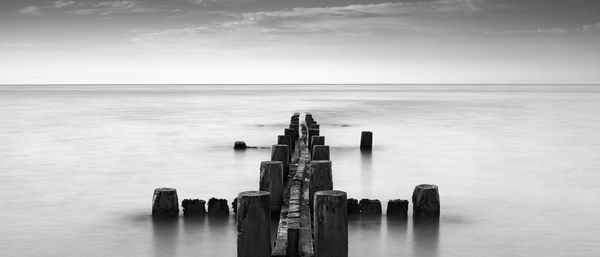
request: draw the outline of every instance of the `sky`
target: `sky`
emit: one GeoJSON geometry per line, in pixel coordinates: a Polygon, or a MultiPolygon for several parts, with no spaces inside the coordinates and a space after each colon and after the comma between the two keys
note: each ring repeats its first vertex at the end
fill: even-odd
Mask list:
{"type": "Polygon", "coordinates": [[[131,0],[20,0],[0,2],[0,84],[145,84],[186,83],[197,84],[230,83],[504,83],[600,84],[600,0],[151,0],[147,1],[131,0]]]}

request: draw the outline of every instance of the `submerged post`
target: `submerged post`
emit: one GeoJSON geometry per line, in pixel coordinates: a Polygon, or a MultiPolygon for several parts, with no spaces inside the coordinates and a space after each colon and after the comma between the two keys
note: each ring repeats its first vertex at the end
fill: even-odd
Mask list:
{"type": "Polygon", "coordinates": [[[176,189],[170,188],[158,188],[154,190],[153,198],[152,213],[152,217],[177,217],[179,213],[179,205],[177,193],[176,189]]]}
{"type": "Polygon", "coordinates": [[[312,160],[330,160],[330,151],[329,146],[325,145],[315,145],[313,148],[312,156],[312,160]]]}
{"type": "Polygon", "coordinates": [[[372,141],[373,133],[370,131],[362,131],[361,135],[361,139],[360,148],[362,150],[367,150],[367,151],[372,149],[372,141]]]}
{"type": "Polygon", "coordinates": [[[416,219],[435,218],[439,218],[440,212],[440,204],[438,188],[436,185],[426,184],[422,184],[415,187],[412,197],[413,207],[413,218],[416,219]]]}
{"type": "Polygon", "coordinates": [[[270,193],[270,206],[271,212],[280,212],[283,200],[283,165],[281,161],[263,161],[260,165],[260,176],[259,191],[265,191],[270,193]]]}
{"type": "Polygon", "coordinates": [[[283,180],[287,180],[289,173],[289,149],[288,145],[281,145],[277,144],[279,145],[273,145],[272,148],[271,157],[271,161],[278,161],[282,162],[283,168],[283,180]]]}
{"type": "Polygon", "coordinates": [[[348,257],[348,229],[347,206],[347,197],[346,192],[334,190],[315,192],[314,207],[314,237],[315,257],[348,257]]]}
{"type": "Polygon", "coordinates": [[[270,212],[270,196],[268,192],[262,191],[248,191],[238,194],[237,215],[237,257],[271,257],[270,212]]]}

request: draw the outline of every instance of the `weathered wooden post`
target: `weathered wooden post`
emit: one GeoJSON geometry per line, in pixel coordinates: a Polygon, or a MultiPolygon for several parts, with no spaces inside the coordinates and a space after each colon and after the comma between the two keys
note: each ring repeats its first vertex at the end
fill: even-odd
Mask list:
{"type": "Polygon", "coordinates": [[[292,156],[295,149],[295,143],[296,141],[295,134],[294,130],[289,128],[285,128],[284,131],[284,135],[290,137],[291,141],[291,148],[292,156]]]}
{"type": "Polygon", "coordinates": [[[422,184],[415,187],[412,197],[413,207],[413,219],[439,218],[440,212],[440,204],[438,188],[436,185],[426,184],[422,184]]]}
{"type": "Polygon", "coordinates": [[[357,199],[351,198],[347,200],[348,214],[350,216],[356,215],[360,215],[360,207],[359,202],[357,199]]]}
{"type": "MultiPolygon", "coordinates": [[[[313,147],[317,145],[325,145],[325,137],[323,136],[312,136],[311,139],[311,144],[313,147]]],[[[312,155],[312,149],[313,148],[309,149],[312,155]]]]}
{"type": "Polygon", "coordinates": [[[372,199],[361,199],[359,203],[360,207],[361,215],[369,216],[372,215],[381,215],[382,213],[382,209],[380,201],[376,199],[370,200],[372,199]]]}
{"type": "Polygon", "coordinates": [[[332,171],[332,162],[328,160],[319,160],[317,161],[313,160],[310,164],[311,174],[310,180],[309,197],[311,205],[311,209],[313,208],[312,203],[313,205],[314,194],[319,191],[328,190],[333,190],[332,171]]]}
{"type": "Polygon", "coordinates": [[[373,136],[371,131],[362,131],[361,136],[360,150],[368,151],[372,149],[372,138],[373,136]]]}
{"type": "Polygon", "coordinates": [[[312,150],[312,145],[310,141],[310,140],[312,137],[313,136],[319,136],[319,129],[310,129],[308,130],[307,141],[308,141],[307,144],[310,150],[311,148],[312,150]]]}
{"type": "Polygon", "coordinates": [[[235,141],[234,144],[234,150],[245,150],[247,147],[246,143],[243,141],[235,141]]]}
{"type": "Polygon", "coordinates": [[[152,216],[155,217],[177,217],[179,213],[179,205],[177,193],[176,189],[170,188],[156,188],[153,195],[152,216]]]}
{"type": "Polygon", "coordinates": [[[205,215],[206,211],[205,207],[206,201],[197,199],[184,199],[182,202],[183,212],[183,216],[186,217],[200,217],[205,215]]]}
{"type": "Polygon", "coordinates": [[[283,176],[284,180],[287,180],[289,173],[289,152],[288,145],[281,145],[277,144],[279,145],[273,145],[272,148],[271,157],[271,161],[281,161],[283,166],[283,176]]]}
{"type": "Polygon", "coordinates": [[[315,145],[313,148],[312,156],[312,160],[330,160],[330,151],[329,146],[325,145],[315,145]]]}
{"type": "Polygon", "coordinates": [[[278,135],[277,145],[287,145],[288,147],[288,161],[291,162],[292,153],[292,147],[291,138],[287,136],[283,135],[278,135]]]}
{"type": "Polygon", "coordinates": [[[229,215],[229,207],[226,199],[218,199],[213,197],[209,199],[208,204],[208,215],[212,217],[225,217],[229,215]]]}
{"type": "Polygon", "coordinates": [[[237,257],[270,257],[271,253],[270,210],[270,197],[269,192],[261,191],[247,191],[238,194],[237,215],[237,229],[238,233],[237,240],[237,257]]]}
{"type": "Polygon", "coordinates": [[[348,228],[347,205],[347,197],[346,192],[334,190],[320,191],[315,193],[314,206],[314,237],[315,257],[348,257],[348,228]]]}
{"type": "Polygon", "coordinates": [[[410,203],[406,200],[396,199],[392,200],[389,200],[386,212],[386,216],[390,217],[407,218],[408,204],[410,203]]]}
{"type": "Polygon", "coordinates": [[[299,133],[300,125],[298,124],[290,124],[289,129],[290,129],[294,131],[294,136],[296,141],[299,138],[300,132],[299,133]]]}
{"type": "Polygon", "coordinates": [[[263,161],[260,165],[260,176],[259,191],[265,191],[270,193],[270,208],[272,212],[280,213],[283,200],[283,165],[281,161],[263,161]]]}

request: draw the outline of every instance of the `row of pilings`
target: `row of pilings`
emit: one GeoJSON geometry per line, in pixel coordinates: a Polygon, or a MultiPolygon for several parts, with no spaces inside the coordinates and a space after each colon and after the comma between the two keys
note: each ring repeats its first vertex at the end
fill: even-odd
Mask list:
{"type": "MultiPolygon", "coordinates": [[[[348,216],[360,215],[369,216],[383,214],[380,200],[347,198],[346,192],[333,190],[332,165],[329,146],[325,144],[325,138],[321,133],[320,126],[308,112],[302,125],[299,121],[300,113],[295,113],[291,118],[289,127],[284,129],[283,135],[277,135],[277,144],[272,146],[270,160],[261,162],[258,191],[242,191],[232,203],[237,223],[237,256],[315,256],[348,257],[348,216]],[[275,243],[271,243],[271,220],[279,218],[279,226],[275,243]],[[282,238],[285,242],[279,245],[282,238]],[[306,204],[306,211],[302,209],[306,204]]],[[[412,196],[413,208],[413,219],[426,218],[439,218],[440,210],[438,188],[434,185],[423,184],[416,186],[412,196]]],[[[185,218],[207,214],[211,216],[225,216],[230,215],[226,199],[211,198],[208,202],[208,211],[205,210],[206,201],[195,199],[185,199],[182,203],[185,218]]],[[[177,191],[171,188],[159,188],[154,191],[152,217],[174,217],[179,215],[177,191]]],[[[396,199],[388,201],[387,212],[388,217],[407,218],[408,200],[396,199]]],[[[371,131],[362,131],[360,147],[361,151],[371,151],[373,135],[371,131]]],[[[233,147],[236,149],[246,148],[245,142],[237,141],[233,147]]]]}

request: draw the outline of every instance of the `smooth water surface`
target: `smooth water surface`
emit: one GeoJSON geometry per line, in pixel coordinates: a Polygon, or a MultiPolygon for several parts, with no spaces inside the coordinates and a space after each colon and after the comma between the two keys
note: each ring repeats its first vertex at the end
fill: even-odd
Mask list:
{"type": "Polygon", "coordinates": [[[152,191],[157,187],[177,187],[180,200],[187,198],[207,199],[214,196],[231,200],[241,191],[258,189],[259,162],[269,158],[270,146],[287,125],[293,112],[311,112],[321,125],[321,133],[332,148],[334,188],[348,192],[348,197],[380,199],[385,204],[390,199],[409,199],[415,185],[423,183],[438,184],[441,193],[442,214],[439,224],[424,227],[383,217],[351,221],[349,225],[350,256],[600,256],[600,188],[600,86],[562,86],[426,85],[416,86],[303,85],[267,86],[248,85],[228,86],[100,86],[83,85],[79,86],[0,86],[0,183],[3,195],[0,205],[0,256],[236,256],[236,231],[234,218],[221,220],[207,219],[192,221],[181,219],[171,222],[153,222],[150,216],[152,191]],[[374,131],[374,149],[371,155],[361,155],[358,146],[362,129],[374,131]],[[234,140],[244,140],[250,145],[267,148],[233,152],[234,140]]]}

